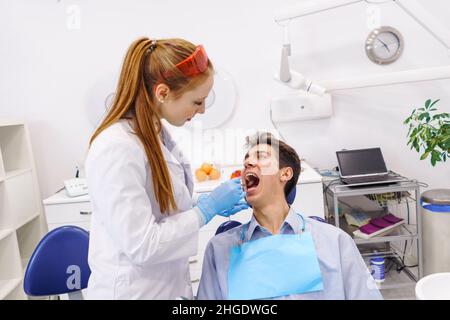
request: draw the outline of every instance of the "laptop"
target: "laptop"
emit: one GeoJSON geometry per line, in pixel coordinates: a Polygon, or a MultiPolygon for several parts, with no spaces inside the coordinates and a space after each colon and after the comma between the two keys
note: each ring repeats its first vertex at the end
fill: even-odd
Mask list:
{"type": "Polygon", "coordinates": [[[370,148],[366,149],[350,150],[338,151],[336,152],[340,173],[341,181],[346,184],[358,186],[374,184],[389,184],[404,181],[404,178],[395,174],[390,173],[387,168],[380,148],[370,148]]]}

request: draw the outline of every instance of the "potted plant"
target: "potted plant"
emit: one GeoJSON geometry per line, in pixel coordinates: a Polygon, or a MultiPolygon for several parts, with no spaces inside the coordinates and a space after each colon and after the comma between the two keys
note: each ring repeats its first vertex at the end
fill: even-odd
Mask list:
{"type": "Polygon", "coordinates": [[[445,162],[450,156],[450,113],[437,113],[438,109],[434,106],[440,99],[433,101],[429,99],[425,101],[424,106],[413,110],[411,114],[404,122],[405,125],[409,125],[409,128],[407,136],[408,140],[407,144],[413,149],[413,148],[419,153],[421,153],[420,160],[425,160],[429,155],[432,166],[435,166],[437,162],[445,162]]]}

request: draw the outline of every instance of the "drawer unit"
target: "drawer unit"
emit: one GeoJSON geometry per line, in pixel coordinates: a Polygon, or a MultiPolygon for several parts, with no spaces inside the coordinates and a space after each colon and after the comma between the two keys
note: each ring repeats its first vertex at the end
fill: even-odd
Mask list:
{"type": "Polygon", "coordinates": [[[72,203],[70,204],[66,204],[50,205],[46,206],[46,216],[48,224],[65,224],[75,222],[89,222],[92,211],[90,203],[72,203]]]}
{"type": "Polygon", "coordinates": [[[49,198],[44,200],[43,203],[45,208],[45,212],[48,225],[49,231],[61,226],[68,225],[72,225],[80,227],[86,230],[90,230],[90,220],[92,212],[92,206],[87,195],[78,197],[71,198],[66,195],[64,190],[57,193],[49,198]]]}

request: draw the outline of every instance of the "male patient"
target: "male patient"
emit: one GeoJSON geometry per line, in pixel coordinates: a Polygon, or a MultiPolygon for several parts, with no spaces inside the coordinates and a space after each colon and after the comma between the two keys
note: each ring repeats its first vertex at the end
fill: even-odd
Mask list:
{"type": "MultiPolygon", "coordinates": [[[[280,299],[383,299],[374,282],[352,238],[342,230],[326,223],[317,221],[295,212],[288,204],[286,198],[290,191],[296,186],[301,169],[300,159],[294,149],[268,133],[258,133],[253,137],[247,139],[248,152],[245,156],[242,177],[247,202],[253,209],[253,216],[248,224],[239,226],[213,237],[208,244],[205,253],[202,275],[197,295],[198,299],[239,299],[243,297],[261,299],[269,298],[280,299]],[[280,271],[282,266],[288,266],[290,272],[280,271]],[[244,250],[244,243],[251,246],[244,250]],[[311,240],[308,245],[308,233],[311,240]]],[[[303,201],[310,201],[297,194],[303,201]]]]}

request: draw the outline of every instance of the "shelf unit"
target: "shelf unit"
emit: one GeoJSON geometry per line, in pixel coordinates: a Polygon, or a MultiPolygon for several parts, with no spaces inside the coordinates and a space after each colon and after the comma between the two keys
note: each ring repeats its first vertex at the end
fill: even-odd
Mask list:
{"type": "Polygon", "coordinates": [[[385,185],[354,186],[342,184],[338,178],[331,180],[324,180],[324,196],[328,222],[346,231],[354,240],[359,249],[364,260],[369,267],[371,257],[384,257],[386,261],[402,267],[398,273],[393,272],[383,283],[379,284],[379,290],[394,290],[413,286],[423,276],[422,259],[422,241],[420,207],[420,187],[417,181],[405,179],[401,182],[385,185]],[[343,214],[347,210],[363,211],[372,218],[381,216],[390,212],[402,216],[398,211],[401,205],[407,207],[406,223],[384,234],[368,239],[357,238],[352,233],[359,228],[347,224],[343,214]],[[416,263],[413,267],[405,262],[405,253],[407,242],[415,243],[416,263]],[[397,193],[397,198],[388,200],[383,204],[379,203],[372,197],[382,195],[391,195],[397,193]],[[398,242],[406,245],[403,253],[395,247],[398,242]],[[391,205],[391,201],[396,201],[395,206],[391,205]],[[410,214],[414,208],[415,216],[410,214]]]}
{"type": "Polygon", "coordinates": [[[23,290],[23,277],[28,262],[36,246],[47,231],[43,208],[40,202],[40,195],[28,129],[24,122],[16,121],[0,121],[0,299],[28,299],[23,290]]]}

